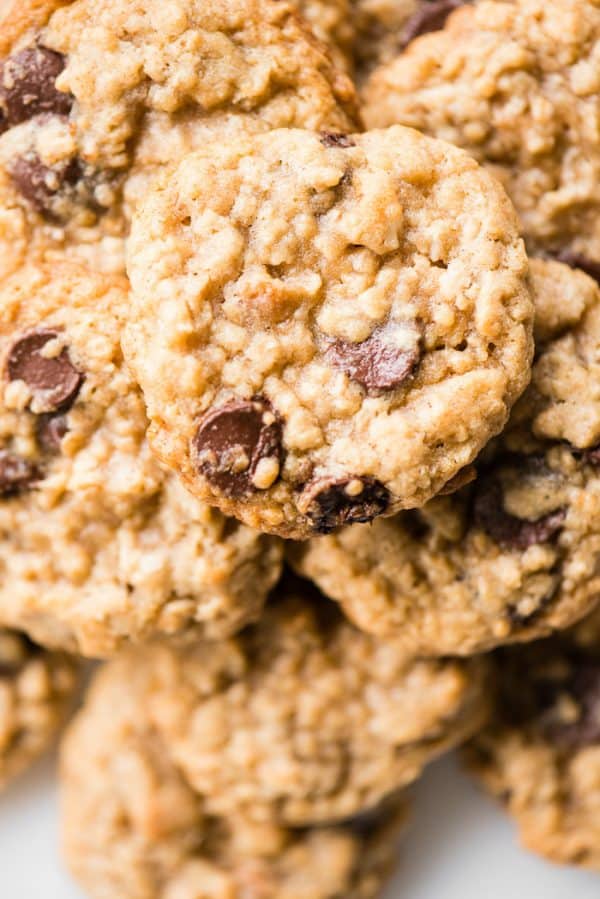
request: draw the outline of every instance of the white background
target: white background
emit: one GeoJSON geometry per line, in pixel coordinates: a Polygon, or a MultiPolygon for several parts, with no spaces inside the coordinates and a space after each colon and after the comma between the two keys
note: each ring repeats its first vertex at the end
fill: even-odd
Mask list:
{"type": "MultiPolygon", "coordinates": [[[[553,867],[519,850],[516,845],[514,828],[501,812],[465,778],[453,760],[446,760],[431,767],[415,791],[413,814],[399,852],[397,874],[384,899],[600,899],[600,875],[553,867]]],[[[60,868],[56,848],[57,837],[55,793],[51,760],[39,765],[0,798],[0,899],[85,899],[60,868]]]]}

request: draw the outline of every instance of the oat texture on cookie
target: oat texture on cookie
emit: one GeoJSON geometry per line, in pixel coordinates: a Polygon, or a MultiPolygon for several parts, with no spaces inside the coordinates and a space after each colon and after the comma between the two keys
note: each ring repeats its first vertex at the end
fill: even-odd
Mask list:
{"type": "Polygon", "coordinates": [[[227,3],[186,0],[121,2],[117,0],[76,0],[72,3],[25,1],[16,13],[11,2],[6,18],[10,24],[0,41],[0,246],[19,240],[46,257],[56,249],[85,258],[93,267],[115,272],[124,270],[123,240],[127,233],[130,209],[157,169],[212,136],[292,125],[313,128],[349,128],[355,124],[356,102],[352,82],[332,64],[328,51],[297,16],[295,3],[272,0],[231,0],[227,3]]]}
{"type": "Polygon", "coordinates": [[[365,526],[349,527],[332,536],[289,547],[289,558],[299,571],[315,580],[328,595],[336,598],[356,624],[377,635],[395,635],[410,650],[432,655],[473,653],[501,643],[540,637],[584,615],[599,595],[600,529],[600,409],[598,398],[600,331],[600,292],[594,280],[555,261],[533,260],[531,277],[536,308],[535,331],[537,350],[531,385],[517,405],[504,435],[482,453],[475,466],[464,470],[453,494],[436,498],[423,508],[365,526]]]}
{"type": "MultiPolygon", "coordinates": [[[[396,837],[404,819],[404,801],[396,798],[369,815],[326,826],[311,823],[297,829],[274,821],[249,819],[238,809],[231,815],[212,812],[173,752],[169,737],[160,730],[147,713],[153,705],[152,688],[155,682],[148,667],[127,654],[105,666],[92,686],[85,705],[72,726],[61,751],[62,846],[69,869],[93,899],[126,896],[130,899],[257,897],[264,899],[370,899],[378,894],[394,862],[396,837]]],[[[209,690],[214,668],[204,683],[209,690]]],[[[275,755],[268,764],[276,766],[275,755]]]]}
{"type": "Polygon", "coordinates": [[[64,654],[44,650],[30,642],[24,635],[12,630],[1,628],[0,633],[0,789],[28,766],[49,746],[63,724],[77,685],[77,663],[64,654]]]}
{"type": "Polygon", "coordinates": [[[600,616],[597,610],[572,630],[526,647],[499,651],[494,658],[494,710],[489,723],[467,747],[466,760],[471,770],[486,789],[501,801],[518,826],[521,839],[525,847],[555,862],[579,865],[600,871],[600,616]]]}
{"type": "Polygon", "coordinates": [[[600,4],[595,0],[516,0],[510,3],[481,1],[453,13],[444,29],[413,42],[403,54],[374,72],[364,89],[364,114],[368,127],[381,127],[399,122],[463,147],[501,179],[517,209],[529,247],[585,269],[600,278],[600,138],[597,124],[600,113],[600,4]]]}
{"type": "Polygon", "coordinates": [[[281,549],[276,541],[230,521],[189,495],[152,457],[145,439],[147,423],[142,398],[123,362],[118,339],[129,307],[126,281],[94,273],[64,259],[61,265],[29,264],[0,285],[0,361],[1,369],[0,440],[0,621],[26,630],[41,642],[99,656],[113,652],[122,642],[189,629],[216,637],[230,634],[257,615],[281,568],[281,549]]]}
{"type": "Polygon", "coordinates": [[[425,765],[443,751],[463,741],[480,726],[485,716],[484,680],[485,666],[479,661],[416,661],[408,658],[395,643],[375,640],[347,623],[334,606],[303,581],[291,584],[285,580],[258,623],[225,642],[187,641],[179,647],[167,642],[137,648],[125,656],[124,668],[140,681],[153,701],[140,704],[179,770],[203,802],[207,814],[229,818],[238,814],[253,820],[297,827],[338,822],[377,806],[381,800],[417,778],[425,765]]]}
{"type": "Polygon", "coordinates": [[[505,423],[510,408],[530,377],[532,303],[526,281],[527,263],[513,213],[501,187],[463,152],[402,127],[353,136],[282,129],[224,146],[213,143],[187,158],[148,194],[133,224],[128,266],[133,286],[132,316],[124,348],[146,396],[154,449],[194,493],[253,526],[298,539],[424,503],[460,470],[505,423]]]}

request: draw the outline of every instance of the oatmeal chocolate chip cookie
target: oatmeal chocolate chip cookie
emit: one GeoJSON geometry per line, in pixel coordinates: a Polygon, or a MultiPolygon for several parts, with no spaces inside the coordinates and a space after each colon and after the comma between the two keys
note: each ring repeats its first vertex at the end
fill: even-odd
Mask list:
{"type": "Polygon", "coordinates": [[[125,350],[143,388],[150,415],[152,447],[198,496],[263,530],[299,539],[424,503],[461,469],[504,424],[510,408],[530,377],[532,303],[526,283],[527,263],[510,205],[499,185],[462,152],[401,127],[362,135],[281,130],[223,145],[211,144],[188,157],[149,192],[133,224],[128,264],[135,294],[125,350]]]}
{"type": "MultiPolygon", "coordinates": [[[[154,702],[150,689],[153,682],[145,665],[138,669],[129,655],[105,665],[93,684],[84,709],[74,721],[62,748],[62,842],[68,866],[89,895],[101,899],[184,899],[259,899],[367,899],[377,894],[393,863],[396,837],[404,816],[403,802],[397,799],[372,814],[331,826],[311,825],[295,828],[267,821],[251,821],[238,811],[230,815],[213,814],[206,806],[205,800],[172,753],[169,741],[157,730],[148,713],[154,702]]],[[[276,745],[270,744],[273,767],[277,764],[276,745]]]]}
{"type": "Polygon", "coordinates": [[[25,630],[40,642],[93,655],[111,654],[122,642],[191,628],[213,637],[227,636],[258,615],[280,572],[282,551],[277,541],[232,522],[194,498],[154,460],[145,440],[147,423],[142,397],[123,362],[118,339],[128,310],[127,286],[121,279],[100,275],[63,260],[60,265],[28,265],[0,284],[0,622],[25,630]]]}
{"type": "Polygon", "coordinates": [[[499,651],[494,662],[495,703],[493,715],[489,724],[467,748],[467,762],[475,775],[491,793],[500,800],[517,823],[523,844],[529,849],[557,862],[575,864],[600,871],[600,616],[597,610],[573,630],[527,647],[499,651]]]}
{"type": "Polygon", "coordinates": [[[355,124],[356,103],[352,83],[332,65],[329,55],[295,13],[295,3],[272,0],[234,0],[225,4],[211,0],[134,0],[76,0],[56,10],[57,0],[25,0],[23,13],[11,30],[12,42],[4,42],[0,70],[0,241],[3,227],[18,232],[24,228],[29,242],[46,254],[56,247],[84,256],[96,266],[115,272],[123,268],[123,240],[128,228],[129,207],[159,165],[174,162],[173,148],[186,152],[190,146],[230,130],[232,120],[246,131],[288,126],[347,129],[355,124]]]}
{"type": "Polygon", "coordinates": [[[597,122],[600,115],[600,4],[595,0],[516,0],[510,3],[481,1],[452,14],[443,30],[415,41],[403,55],[374,72],[364,90],[364,116],[369,127],[382,127],[397,122],[461,146],[501,178],[519,214],[530,249],[559,257],[565,252],[598,267],[600,263],[600,140],[597,122]]]}
{"type": "Polygon", "coordinates": [[[352,7],[352,21],[355,31],[354,52],[358,75],[360,80],[377,65],[389,62],[416,37],[443,28],[448,16],[457,8],[465,4],[469,0],[350,0],[352,7]]]}
{"type": "Polygon", "coordinates": [[[365,526],[347,528],[332,536],[289,547],[289,559],[300,572],[316,581],[323,591],[340,602],[356,625],[381,636],[394,636],[412,651],[427,654],[469,654],[505,642],[539,637],[582,616],[600,594],[600,405],[597,385],[600,381],[600,289],[589,277],[556,262],[532,260],[532,283],[536,306],[535,336],[538,350],[531,385],[516,406],[507,430],[499,441],[483,453],[475,466],[466,469],[447,487],[456,493],[436,498],[423,508],[365,526]]]}
{"type": "Polygon", "coordinates": [[[75,662],[63,654],[45,651],[31,643],[24,635],[5,629],[0,629],[0,789],[25,768],[48,747],[63,722],[75,691],[77,679],[75,662]]]}
{"type": "Polygon", "coordinates": [[[380,642],[354,628],[342,617],[337,608],[305,581],[283,581],[261,619],[234,638],[219,642],[184,641],[156,643],[133,649],[120,664],[122,685],[136,678],[150,699],[136,703],[149,719],[179,770],[202,800],[207,813],[229,819],[238,813],[257,821],[296,827],[336,822],[364,812],[418,777],[426,763],[472,734],[485,717],[484,668],[482,661],[416,661],[407,657],[394,642],[380,642]]]}

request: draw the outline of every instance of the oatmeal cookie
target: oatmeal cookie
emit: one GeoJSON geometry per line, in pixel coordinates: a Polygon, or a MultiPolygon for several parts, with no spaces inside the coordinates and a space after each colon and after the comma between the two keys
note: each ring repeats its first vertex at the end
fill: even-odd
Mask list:
{"type": "Polygon", "coordinates": [[[392,864],[396,835],[403,818],[403,803],[398,799],[373,814],[332,826],[307,825],[299,828],[248,819],[237,811],[230,815],[213,814],[172,753],[169,741],[155,726],[148,713],[153,703],[148,667],[131,667],[132,657],[126,656],[107,665],[96,678],[84,708],[72,726],[62,749],[62,828],[64,853],[71,871],[90,896],[99,899],[226,899],[368,899],[376,895],[392,864]]]}
{"type": "Polygon", "coordinates": [[[122,360],[119,338],[128,309],[127,284],[119,278],[95,274],[64,259],[60,265],[30,264],[0,283],[0,622],[25,630],[40,642],[99,656],[113,652],[123,641],[192,628],[213,637],[227,636],[259,614],[267,593],[279,577],[282,552],[278,542],[228,520],[193,497],[153,459],[145,439],[147,422],[142,398],[122,360]]]}
{"type": "Polygon", "coordinates": [[[443,30],[414,41],[405,53],[373,73],[364,90],[364,114],[368,127],[383,127],[397,122],[460,145],[501,178],[518,212],[530,250],[572,261],[600,276],[600,134],[597,124],[600,114],[600,6],[598,0],[520,0],[507,3],[482,1],[453,13],[443,30]]]}
{"type": "Polygon", "coordinates": [[[261,823],[268,821],[285,826],[328,824],[365,812],[418,777],[424,766],[436,756],[470,736],[482,722],[487,708],[483,690],[485,669],[482,661],[413,661],[394,643],[377,641],[348,624],[336,608],[306,582],[284,580],[260,620],[234,638],[219,642],[186,641],[155,643],[129,650],[119,664],[121,690],[134,680],[143,686],[145,698],[135,700],[166,746],[167,753],[202,800],[207,813],[228,819],[238,814],[261,823]]]}
{"type": "Polygon", "coordinates": [[[504,642],[537,638],[582,616],[600,594],[600,374],[600,289],[592,279],[557,262],[532,260],[532,281],[536,307],[535,335],[538,350],[531,385],[516,407],[505,434],[449,486],[458,492],[434,499],[422,509],[364,526],[349,527],[335,535],[289,547],[290,560],[301,573],[315,580],[326,593],[340,602],[355,624],[378,635],[393,635],[412,651],[427,654],[469,654],[504,642]]]}
{"type": "Polygon", "coordinates": [[[528,848],[556,862],[575,864],[600,871],[600,614],[596,611],[572,631],[526,647],[499,651],[494,661],[495,709],[490,723],[468,747],[467,762],[475,775],[491,793],[500,800],[517,823],[523,844],[528,848]]]}
{"type": "Polygon", "coordinates": [[[86,257],[87,261],[110,271],[123,269],[123,239],[128,230],[129,207],[175,144],[170,132],[182,130],[181,149],[229,130],[232,120],[247,132],[285,126],[316,128],[347,128],[355,124],[356,104],[352,82],[334,67],[327,52],[297,16],[294,3],[277,0],[168,0],[76,0],[65,5],[53,0],[25,0],[19,13],[9,3],[10,41],[4,38],[0,63],[0,235],[25,229],[28,242],[45,255],[57,247],[86,257]]]}
{"type": "Polygon", "coordinates": [[[133,223],[128,266],[133,286],[132,319],[126,335],[126,353],[143,388],[151,422],[151,442],[159,457],[182,477],[193,493],[253,526],[288,537],[301,538],[422,504],[460,471],[502,426],[530,375],[532,303],[526,280],[527,262],[510,204],[500,186],[462,152],[401,127],[354,136],[284,129],[224,145],[211,144],[188,157],[149,192],[133,223]]]}
{"type": "Polygon", "coordinates": [[[48,652],[33,644],[23,635],[11,630],[0,629],[0,789],[24,769],[49,746],[63,722],[76,688],[77,679],[76,675],[77,667],[74,661],[61,653],[48,652]]]}

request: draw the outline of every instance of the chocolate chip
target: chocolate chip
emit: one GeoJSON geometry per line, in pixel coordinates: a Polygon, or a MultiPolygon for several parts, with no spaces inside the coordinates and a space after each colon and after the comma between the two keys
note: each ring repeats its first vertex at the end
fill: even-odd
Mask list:
{"type": "Polygon", "coordinates": [[[402,46],[404,47],[417,37],[427,33],[443,29],[447,19],[452,12],[462,6],[466,5],[467,0],[428,0],[428,2],[423,2],[406,24],[402,37],[402,46]]]}
{"type": "Polygon", "coordinates": [[[27,48],[8,58],[0,68],[0,110],[2,114],[1,131],[42,114],[68,115],[72,107],[73,97],[69,94],[57,90],[55,83],[65,66],[65,56],[42,46],[35,46],[27,48]]]}
{"type": "Polygon", "coordinates": [[[37,417],[36,428],[36,434],[38,442],[43,450],[50,453],[55,453],[60,450],[61,442],[68,431],[68,428],[66,415],[62,414],[45,413],[37,417]]]}
{"type": "Polygon", "coordinates": [[[324,355],[329,363],[345,372],[351,380],[355,381],[365,388],[368,393],[373,393],[395,389],[414,374],[421,357],[421,334],[415,325],[399,323],[388,323],[374,331],[367,339],[359,343],[353,343],[339,339],[330,341],[324,355]]]}
{"type": "Polygon", "coordinates": [[[524,550],[531,546],[549,541],[560,532],[566,516],[566,508],[559,508],[532,521],[520,518],[505,512],[502,486],[499,481],[493,477],[479,485],[473,504],[473,519],[476,527],[480,528],[493,540],[501,546],[510,550],[524,550]]]}
{"type": "Polygon", "coordinates": [[[199,425],[194,440],[194,448],[198,469],[219,491],[228,496],[236,497],[258,489],[266,489],[277,480],[283,460],[282,429],[281,420],[265,397],[256,397],[248,401],[236,400],[209,412],[199,425]],[[263,471],[262,479],[259,464],[263,471]]]}
{"type": "Polygon", "coordinates": [[[32,152],[18,158],[11,164],[10,175],[15,185],[21,194],[37,212],[49,218],[61,218],[56,203],[57,197],[67,189],[73,189],[82,177],[82,168],[78,158],[67,160],[55,167],[49,167],[44,165],[37,154],[32,152]]]}
{"type": "Polygon", "coordinates": [[[600,743],[600,664],[591,660],[575,664],[571,677],[566,682],[547,684],[546,711],[539,719],[538,725],[545,737],[560,747],[571,751],[600,743]],[[567,720],[561,712],[561,697],[570,701],[569,705],[575,705],[575,717],[567,720]]]}
{"type": "Polygon", "coordinates": [[[24,381],[30,389],[35,405],[35,413],[54,412],[60,409],[65,410],[73,403],[85,378],[73,365],[70,360],[68,350],[65,346],[58,355],[45,356],[42,351],[50,341],[58,339],[59,335],[57,331],[49,329],[37,329],[22,336],[13,344],[9,352],[7,366],[8,377],[11,381],[20,380],[24,381]]]}
{"type": "Polygon", "coordinates": [[[343,525],[369,522],[386,511],[390,502],[390,492],[378,481],[369,477],[349,477],[340,479],[322,478],[306,488],[301,504],[306,516],[311,520],[315,533],[326,534],[343,525]]]}
{"type": "Polygon", "coordinates": [[[13,496],[26,489],[39,480],[41,476],[36,466],[27,460],[6,451],[0,451],[0,496],[5,497],[13,496]]]}
{"type": "Polygon", "coordinates": [[[336,147],[339,148],[348,148],[355,147],[356,145],[355,141],[347,135],[342,133],[324,132],[320,132],[320,140],[323,146],[330,148],[336,147]]]}
{"type": "Polygon", "coordinates": [[[566,249],[562,249],[551,254],[556,260],[565,264],[572,268],[578,268],[600,283],[600,262],[596,262],[581,254],[566,249]]]}

